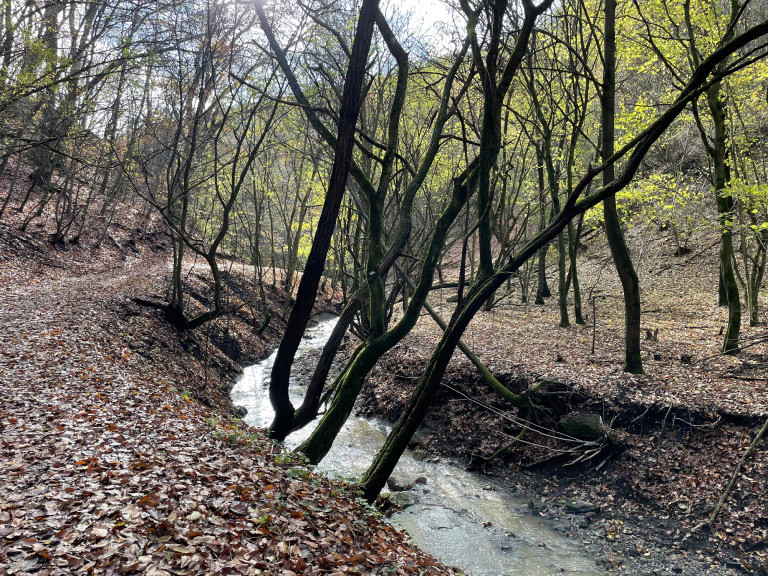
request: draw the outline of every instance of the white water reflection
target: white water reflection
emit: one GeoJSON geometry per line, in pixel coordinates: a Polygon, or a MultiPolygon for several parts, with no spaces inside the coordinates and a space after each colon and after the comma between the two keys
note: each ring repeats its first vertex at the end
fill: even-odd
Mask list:
{"type": "MultiPolygon", "coordinates": [[[[486,490],[488,479],[454,466],[414,460],[412,452],[406,451],[393,474],[409,483],[421,475],[427,479],[426,485],[415,485],[414,491],[420,502],[392,516],[390,520],[392,524],[407,531],[419,547],[447,564],[457,566],[474,576],[499,576],[503,575],[550,576],[561,574],[584,576],[602,574],[593,561],[585,556],[570,542],[547,527],[542,519],[531,514],[525,501],[498,490],[486,490]]],[[[351,416],[343,427],[329,453],[317,469],[344,477],[357,477],[363,473],[385,440],[389,427],[384,423],[351,416]]],[[[248,408],[246,422],[257,427],[268,427],[274,415],[268,397],[268,380],[275,353],[264,360],[246,369],[233,388],[231,395],[233,403],[248,408]]],[[[317,325],[308,329],[297,354],[297,364],[309,350],[322,347],[335,325],[335,317],[326,317],[317,325]]],[[[286,443],[294,448],[310,435],[312,426],[308,426],[289,437],[286,443]]],[[[303,397],[304,386],[292,381],[290,395],[293,403],[298,407],[303,397]]]]}

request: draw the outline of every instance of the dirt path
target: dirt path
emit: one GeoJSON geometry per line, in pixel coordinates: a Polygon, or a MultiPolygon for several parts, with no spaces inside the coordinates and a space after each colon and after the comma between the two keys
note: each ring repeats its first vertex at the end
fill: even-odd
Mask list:
{"type": "Polygon", "coordinates": [[[327,574],[383,572],[443,574],[449,570],[404,541],[403,537],[357,503],[349,489],[310,473],[286,456],[275,454],[272,444],[193,400],[188,392],[205,384],[209,370],[184,350],[184,340],[167,327],[156,311],[135,306],[128,297],[153,294],[162,286],[166,265],[160,257],[98,260],[101,253],[58,252],[32,237],[0,234],[0,282],[2,298],[0,313],[0,561],[5,574],[69,574],[77,572],[112,574],[327,574]]]}

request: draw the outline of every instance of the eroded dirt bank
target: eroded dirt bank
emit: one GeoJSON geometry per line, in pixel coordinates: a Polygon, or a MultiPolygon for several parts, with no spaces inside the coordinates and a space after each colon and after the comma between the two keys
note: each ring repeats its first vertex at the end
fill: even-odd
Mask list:
{"type": "MultiPolygon", "coordinates": [[[[709,518],[755,434],[768,416],[768,352],[764,325],[745,330],[747,346],[738,359],[719,355],[723,311],[714,305],[707,274],[716,273],[701,265],[701,253],[688,260],[661,258],[643,270],[664,288],[646,290],[644,324],[651,332],[643,343],[644,376],[621,373],[621,312],[609,297],[597,299],[594,335],[591,309],[588,325],[560,329],[554,302],[542,307],[509,302],[490,313],[481,313],[463,339],[510,389],[518,393],[546,380],[537,401],[542,410],[523,415],[487,387],[473,366],[457,351],[427,418],[413,445],[433,458],[449,458],[488,474],[498,485],[531,499],[531,512],[549,518],[555,527],[587,548],[604,567],[622,574],[768,574],[768,439],[764,438],[736,474],[731,493],[711,529],[698,527],[709,518]],[[609,431],[602,449],[593,453],[594,444],[575,449],[558,432],[557,421],[572,414],[598,414],[609,431]],[[494,453],[517,437],[525,425],[526,431],[512,449],[488,461],[494,453]]],[[[358,406],[361,413],[396,419],[440,334],[438,329],[424,317],[413,333],[387,356],[368,381],[358,406]]],[[[450,316],[449,293],[435,295],[433,305],[450,316]]],[[[584,264],[604,267],[603,260],[584,264]]]]}

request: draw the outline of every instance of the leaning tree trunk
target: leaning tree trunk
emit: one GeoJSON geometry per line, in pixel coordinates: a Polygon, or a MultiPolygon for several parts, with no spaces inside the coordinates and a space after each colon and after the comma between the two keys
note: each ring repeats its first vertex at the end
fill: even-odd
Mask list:
{"type": "MultiPolygon", "coordinates": [[[[317,226],[316,233],[298,289],[296,303],[292,309],[270,376],[270,400],[275,411],[275,417],[270,428],[270,436],[277,439],[284,439],[291,429],[294,416],[294,408],[289,397],[288,388],[291,368],[297,350],[312,311],[348,178],[354,144],[355,128],[362,101],[360,96],[379,0],[363,0],[342,96],[339,125],[334,160],[326,197],[317,226]]],[[[258,5],[259,19],[266,20],[263,9],[258,5]]]]}
{"type": "Polygon", "coordinates": [[[348,366],[338,381],[337,390],[332,403],[309,438],[297,449],[312,463],[318,463],[330,449],[336,436],[351,412],[355,401],[362,387],[364,379],[379,359],[406,336],[417,322],[423,305],[429,293],[445,239],[453,223],[467,202],[470,192],[476,184],[476,169],[469,173],[464,173],[465,179],[454,181],[452,199],[436,223],[427,253],[423,261],[419,282],[414,291],[406,311],[398,323],[388,331],[367,343],[348,366]]]}

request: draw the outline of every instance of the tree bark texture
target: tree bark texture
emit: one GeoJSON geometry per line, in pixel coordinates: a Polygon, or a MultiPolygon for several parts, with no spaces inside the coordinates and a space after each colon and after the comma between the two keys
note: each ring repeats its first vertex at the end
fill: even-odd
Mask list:
{"type": "Polygon", "coordinates": [[[275,417],[270,428],[270,436],[281,441],[291,430],[294,414],[294,407],[289,398],[288,387],[291,368],[297,350],[312,311],[347,182],[354,143],[355,128],[362,102],[360,95],[378,7],[378,0],[363,0],[343,90],[334,160],[326,196],[318,222],[315,236],[297,292],[296,303],[292,309],[270,376],[270,400],[275,411],[275,417]]]}

